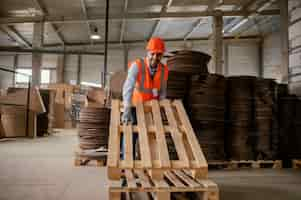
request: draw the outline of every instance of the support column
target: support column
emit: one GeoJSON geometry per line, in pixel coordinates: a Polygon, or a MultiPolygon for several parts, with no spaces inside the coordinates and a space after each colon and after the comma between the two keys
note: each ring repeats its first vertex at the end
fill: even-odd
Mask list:
{"type": "Polygon", "coordinates": [[[124,71],[127,71],[128,69],[128,49],[127,45],[124,45],[124,71]]]}
{"type": "Polygon", "coordinates": [[[81,81],[81,75],[82,61],[82,55],[78,55],[78,59],[77,72],[77,85],[79,85],[81,81]]]}
{"type": "MultiPolygon", "coordinates": [[[[18,67],[18,54],[16,54],[14,55],[13,70],[16,71],[18,67]]],[[[12,85],[15,86],[15,84],[16,74],[14,73],[13,72],[12,85]]]]}
{"type": "Polygon", "coordinates": [[[226,43],[224,45],[224,74],[222,75],[227,76],[229,75],[229,45],[230,44],[226,43]]]}
{"type": "MultiPolygon", "coordinates": [[[[32,86],[36,86],[40,85],[41,81],[41,72],[42,58],[42,54],[40,53],[33,53],[32,56],[32,86]]],[[[44,23],[36,23],[34,24],[33,33],[33,44],[32,42],[33,49],[41,48],[43,45],[43,39],[44,27],[44,23]]]]}
{"type": "Polygon", "coordinates": [[[258,44],[258,53],[259,61],[258,59],[259,63],[259,70],[258,68],[259,72],[259,77],[262,78],[264,77],[264,70],[263,55],[263,39],[261,39],[261,40],[258,44]]]}
{"type": "Polygon", "coordinates": [[[282,78],[282,83],[288,83],[289,81],[288,74],[289,76],[289,36],[288,27],[289,29],[288,23],[289,19],[288,14],[288,0],[279,0],[280,14],[280,18],[281,42],[282,62],[281,68],[282,78]]]}
{"type": "Polygon", "coordinates": [[[220,14],[218,15],[213,17],[213,21],[212,28],[213,32],[212,37],[212,43],[213,47],[212,50],[213,59],[212,57],[213,62],[214,70],[215,68],[215,73],[220,74],[224,73],[223,72],[223,31],[222,33],[223,27],[223,18],[222,14],[220,14]]]}
{"type": "Polygon", "coordinates": [[[57,59],[56,74],[56,82],[59,83],[64,83],[64,77],[65,61],[65,54],[61,54],[63,55],[58,55],[57,59]]]}

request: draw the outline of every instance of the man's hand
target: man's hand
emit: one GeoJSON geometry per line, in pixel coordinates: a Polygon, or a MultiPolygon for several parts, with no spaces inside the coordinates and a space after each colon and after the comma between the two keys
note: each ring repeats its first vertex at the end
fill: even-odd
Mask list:
{"type": "Polygon", "coordinates": [[[133,123],[133,118],[132,111],[131,107],[128,106],[124,108],[124,111],[122,115],[122,122],[125,124],[133,123]]]}

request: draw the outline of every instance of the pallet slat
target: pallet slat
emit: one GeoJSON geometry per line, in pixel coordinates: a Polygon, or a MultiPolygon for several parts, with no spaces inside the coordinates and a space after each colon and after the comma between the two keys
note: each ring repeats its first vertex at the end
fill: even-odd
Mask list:
{"type": "Polygon", "coordinates": [[[152,106],[152,111],[154,118],[154,123],[156,135],[156,140],[158,145],[158,149],[160,162],[160,166],[164,168],[165,167],[170,167],[170,164],[168,151],[165,134],[161,116],[160,113],[160,107],[158,102],[157,101],[153,101],[151,102],[152,106]]]}
{"type": "Polygon", "coordinates": [[[149,143],[146,126],[145,119],[144,109],[142,103],[138,103],[136,107],[137,116],[137,120],[139,132],[139,143],[141,148],[140,149],[142,163],[145,168],[149,168],[152,167],[151,159],[151,155],[149,143]]]}
{"type": "Polygon", "coordinates": [[[176,109],[179,114],[179,118],[181,121],[183,125],[186,132],[187,137],[188,141],[191,146],[192,152],[197,163],[199,167],[207,167],[207,163],[204,155],[202,151],[192,127],[190,123],[184,108],[182,104],[179,100],[175,100],[173,103],[176,109]]]}
{"type": "Polygon", "coordinates": [[[165,174],[165,175],[169,180],[170,181],[174,184],[175,187],[180,188],[178,187],[183,187],[184,189],[185,185],[170,171],[167,171],[165,174]]]}
{"type": "Polygon", "coordinates": [[[182,135],[178,129],[177,123],[171,107],[170,102],[169,100],[163,100],[162,102],[161,100],[161,105],[164,107],[166,114],[168,122],[171,128],[171,135],[173,139],[177,152],[179,159],[182,163],[184,168],[189,166],[189,162],[186,150],[184,146],[183,139],[182,135]]]}
{"type": "MultiPolygon", "coordinates": [[[[138,170],[131,171],[126,169],[124,173],[126,177],[126,184],[121,185],[118,181],[115,185],[111,185],[109,189],[109,193],[114,193],[115,195],[109,195],[112,196],[119,196],[116,194],[126,193],[128,197],[139,193],[144,195],[143,197],[151,196],[156,199],[161,200],[170,199],[172,193],[187,192],[193,192],[199,195],[200,199],[209,200],[219,200],[219,191],[217,186],[214,182],[210,180],[200,179],[195,179],[189,176],[182,170],[166,171],[168,172],[163,173],[167,181],[165,179],[161,180],[152,179],[152,178],[148,176],[146,171],[138,170]],[[133,178],[134,173],[138,179],[133,178]],[[155,183],[153,186],[151,182],[155,183]],[[132,183],[128,183],[129,180],[132,183]],[[193,185],[195,187],[190,187],[193,185]],[[189,179],[191,181],[187,181],[189,179]],[[147,180],[146,182],[145,177],[147,180]],[[186,183],[189,182],[190,184],[186,183]]],[[[120,197],[118,200],[122,199],[120,197]]]]}
{"type": "Polygon", "coordinates": [[[152,187],[149,179],[147,175],[146,176],[142,170],[136,170],[135,172],[138,176],[138,178],[143,189],[144,188],[150,188],[152,187]]]}
{"type": "Polygon", "coordinates": [[[125,141],[125,148],[124,165],[128,168],[133,168],[134,164],[133,160],[133,145],[132,130],[132,126],[130,125],[123,125],[123,133],[125,141]]]}
{"type": "Polygon", "coordinates": [[[125,170],[125,175],[127,183],[127,187],[132,189],[133,188],[137,188],[136,181],[134,176],[131,170],[125,170]]]}
{"type": "Polygon", "coordinates": [[[185,169],[194,171],[194,177],[207,177],[208,170],[208,166],[190,123],[187,115],[181,102],[179,101],[161,100],[163,101],[153,100],[148,102],[135,105],[136,109],[137,124],[129,125],[124,125],[120,120],[123,108],[120,100],[112,100],[112,105],[109,144],[108,167],[109,178],[114,179],[119,179],[121,169],[142,169],[150,171],[151,176],[155,175],[158,179],[163,178],[164,171],[176,169],[185,169]],[[170,135],[171,141],[170,145],[174,146],[177,157],[173,158],[169,157],[169,153],[170,146],[167,146],[167,142],[166,137],[170,135]],[[138,152],[133,152],[133,136],[135,133],[138,137],[139,147],[138,152]],[[121,133],[124,137],[124,156],[120,156],[121,133]],[[138,158],[134,157],[135,153],[138,153],[138,158]]]}

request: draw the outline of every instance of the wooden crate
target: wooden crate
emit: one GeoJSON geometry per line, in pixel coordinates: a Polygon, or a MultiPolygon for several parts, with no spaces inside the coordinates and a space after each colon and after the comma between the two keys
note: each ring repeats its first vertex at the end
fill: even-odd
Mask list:
{"type": "Polygon", "coordinates": [[[266,168],[281,169],[282,167],[282,161],[280,160],[244,160],[236,161],[232,160],[234,161],[209,161],[208,164],[209,169],[233,169],[250,168],[257,169],[262,168],[266,168]]]}
{"type": "Polygon", "coordinates": [[[152,178],[156,177],[162,180],[164,171],[175,169],[185,169],[192,170],[194,177],[198,177],[207,178],[208,172],[207,162],[202,151],[181,101],[176,99],[172,102],[169,100],[163,100],[161,101],[153,100],[143,104],[139,102],[136,106],[137,125],[130,125],[122,124],[120,119],[122,107],[120,100],[112,100],[109,143],[108,161],[107,162],[109,179],[118,180],[120,177],[122,169],[146,169],[151,170],[152,178]],[[177,160],[170,159],[166,139],[167,133],[171,136],[178,158],[177,160]],[[133,158],[133,141],[132,139],[134,134],[138,135],[140,159],[133,158]],[[125,139],[125,156],[123,161],[120,156],[120,143],[122,135],[125,139]]]}
{"type": "Polygon", "coordinates": [[[301,160],[294,159],[296,160],[292,160],[293,169],[300,169],[301,167],[301,160]]]}
{"type": "Polygon", "coordinates": [[[187,195],[196,195],[197,199],[208,200],[219,200],[219,191],[217,185],[213,181],[204,179],[197,179],[193,178],[189,172],[184,170],[173,170],[164,172],[164,179],[159,181],[151,178],[147,172],[143,170],[132,170],[126,169],[122,174],[120,181],[111,182],[111,186],[109,188],[109,200],[120,200],[122,196],[126,196],[127,200],[136,195],[140,197],[136,199],[149,199],[166,200],[171,199],[171,196],[181,196],[181,199],[187,195]]]}
{"type": "Polygon", "coordinates": [[[107,151],[88,150],[83,150],[79,149],[75,151],[75,155],[74,164],[76,166],[105,166],[106,164],[107,155],[107,151]]]}

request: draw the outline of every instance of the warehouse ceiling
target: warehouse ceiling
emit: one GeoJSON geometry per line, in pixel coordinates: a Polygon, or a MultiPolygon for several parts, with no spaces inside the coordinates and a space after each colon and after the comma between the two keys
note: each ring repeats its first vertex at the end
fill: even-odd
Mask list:
{"type": "MultiPolygon", "coordinates": [[[[149,0],[145,1],[137,0],[110,0],[109,13],[110,11],[109,33],[108,42],[117,44],[139,42],[147,41],[151,36],[159,36],[165,39],[173,41],[194,40],[210,38],[212,34],[212,16],[219,15],[222,10],[224,17],[224,24],[223,31],[225,37],[235,37],[233,38],[246,37],[263,36],[279,29],[279,8],[276,0],[149,0]]],[[[5,47],[10,47],[14,46],[31,48],[33,37],[33,23],[41,21],[45,22],[44,35],[44,47],[74,46],[79,45],[89,46],[100,44],[104,42],[105,34],[105,20],[106,0],[1,0],[0,15],[0,46],[5,47]],[[99,40],[91,40],[90,35],[97,31],[101,37],[99,40]]]]}

